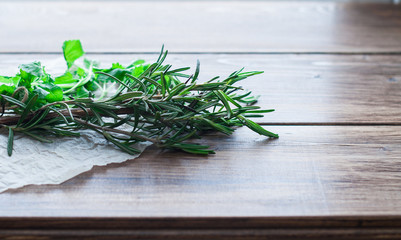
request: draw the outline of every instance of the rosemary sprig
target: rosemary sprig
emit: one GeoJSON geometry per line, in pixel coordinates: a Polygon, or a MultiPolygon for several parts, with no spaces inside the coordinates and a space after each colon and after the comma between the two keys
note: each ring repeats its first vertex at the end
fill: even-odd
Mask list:
{"type": "Polygon", "coordinates": [[[202,83],[198,82],[199,72],[199,61],[193,76],[183,73],[190,68],[172,69],[171,65],[163,63],[168,53],[163,48],[157,61],[147,65],[143,60],[139,60],[126,67],[116,63],[107,69],[100,69],[95,62],[83,58],[84,53],[81,44],[78,40],[64,42],[63,49],[68,68],[65,74],[54,78],[47,74],[39,62],[21,65],[19,74],[14,77],[0,76],[0,99],[2,114],[0,118],[0,128],[7,128],[9,133],[8,142],[8,153],[11,157],[15,133],[22,133],[41,142],[50,142],[49,134],[64,136],[79,136],[80,129],[92,129],[124,151],[133,154],[140,152],[132,146],[139,142],[149,141],[161,148],[175,149],[196,154],[210,154],[215,152],[207,146],[187,142],[188,139],[199,137],[203,132],[211,130],[218,131],[228,135],[232,134],[236,126],[246,126],[257,133],[277,139],[278,135],[268,131],[249,119],[274,110],[263,110],[253,104],[258,99],[235,84],[251,76],[263,73],[259,71],[245,72],[242,69],[231,74],[225,79],[221,80],[217,77],[202,83]]]}

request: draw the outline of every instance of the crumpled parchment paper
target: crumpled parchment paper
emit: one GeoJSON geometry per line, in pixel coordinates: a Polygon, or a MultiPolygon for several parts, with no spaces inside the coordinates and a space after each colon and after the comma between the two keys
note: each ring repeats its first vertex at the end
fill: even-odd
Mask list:
{"type": "MultiPolygon", "coordinates": [[[[43,143],[21,134],[16,134],[14,140],[14,150],[11,158],[7,154],[7,146],[8,136],[6,131],[0,131],[0,193],[8,189],[21,187],[26,185],[37,184],[59,184],[81,173],[88,171],[94,166],[102,166],[111,163],[120,163],[137,157],[140,155],[130,155],[116,148],[113,144],[108,142],[102,135],[90,130],[85,130],[81,132],[81,137],[49,137],[54,143],[43,143]]],[[[152,143],[141,143],[135,147],[142,151],[152,143]]]]}
{"type": "MultiPolygon", "coordinates": [[[[138,157],[139,155],[130,155],[120,150],[106,140],[102,135],[90,130],[81,131],[81,137],[46,137],[54,142],[52,143],[42,143],[25,135],[15,133],[13,154],[10,158],[7,154],[8,131],[4,129],[0,129],[0,193],[13,188],[18,188],[26,185],[37,184],[59,184],[79,174],[90,170],[94,166],[102,166],[112,163],[120,163],[138,157]]],[[[41,61],[47,72],[56,75],[61,75],[65,70],[65,60],[61,57],[56,57],[41,61]]],[[[10,59],[6,66],[14,66],[7,68],[2,67],[0,75],[13,75],[20,70],[16,67],[21,63],[19,59],[10,59]]],[[[135,147],[142,151],[152,143],[143,143],[135,147]]]]}

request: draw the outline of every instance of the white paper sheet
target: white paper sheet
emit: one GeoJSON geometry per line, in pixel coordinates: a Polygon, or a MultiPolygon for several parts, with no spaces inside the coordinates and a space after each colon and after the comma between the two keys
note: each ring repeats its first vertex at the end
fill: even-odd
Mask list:
{"type": "MultiPolygon", "coordinates": [[[[11,158],[7,154],[7,145],[8,137],[5,131],[0,131],[0,193],[8,189],[21,187],[26,185],[35,184],[59,184],[83,172],[90,170],[94,166],[102,166],[111,163],[120,163],[137,157],[140,155],[130,155],[118,149],[112,144],[106,141],[104,137],[93,131],[87,130],[81,132],[81,137],[52,137],[53,143],[42,143],[27,136],[20,134],[15,134],[14,145],[14,150],[11,158]]],[[[151,143],[143,143],[136,146],[140,150],[144,150],[151,143]]]]}

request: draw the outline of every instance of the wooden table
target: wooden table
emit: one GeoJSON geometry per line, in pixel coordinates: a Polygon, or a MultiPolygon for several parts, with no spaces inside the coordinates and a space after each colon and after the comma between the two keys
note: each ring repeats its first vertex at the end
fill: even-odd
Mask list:
{"type": "Polygon", "coordinates": [[[78,237],[89,239],[267,239],[386,239],[401,238],[401,5],[298,2],[167,1],[147,2],[143,1],[33,2],[0,2],[0,73],[16,72],[19,63],[40,60],[45,64],[61,57],[61,43],[66,39],[80,38],[90,57],[108,63],[115,61],[127,63],[136,58],[154,59],[163,42],[171,53],[167,60],[177,66],[194,66],[198,58],[201,63],[201,78],[228,74],[244,66],[249,70],[264,70],[265,74],[249,79],[243,86],[261,95],[259,105],[277,110],[259,121],[268,129],[280,134],[280,139],[270,141],[242,127],[232,136],[210,135],[203,139],[218,151],[216,155],[204,157],[149,148],[137,159],[104,167],[97,167],[59,185],[30,186],[0,194],[0,239],[74,239],[78,237]]]}

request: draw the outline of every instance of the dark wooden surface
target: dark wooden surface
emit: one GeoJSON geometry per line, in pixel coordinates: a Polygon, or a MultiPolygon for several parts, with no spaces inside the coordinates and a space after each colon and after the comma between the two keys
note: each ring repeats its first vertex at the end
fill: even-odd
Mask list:
{"type": "Polygon", "coordinates": [[[43,216],[98,217],[107,216],[132,217],[151,216],[155,217],[184,216],[315,216],[338,215],[393,215],[401,212],[401,181],[399,157],[401,153],[401,126],[268,126],[271,130],[280,133],[280,139],[268,140],[244,128],[239,129],[232,137],[221,135],[213,135],[200,141],[209,144],[218,151],[216,155],[202,157],[175,152],[163,151],[153,147],[148,149],[137,159],[121,164],[112,164],[106,167],[96,167],[91,171],[82,174],[60,185],[42,186],[32,186],[6,192],[0,195],[0,212],[2,216],[26,216],[39,217],[43,216]]]}
{"type": "MultiPolygon", "coordinates": [[[[397,55],[379,55],[375,56],[357,55],[346,56],[342,55],[303,55],[288,54],[284,55],[220,54],[169,54],[167,61],[177,67],[191,66],[194,70],[197,58],[201,64],[200,80],[208,80],[216,76],[226,77],[231,73],[244,67],[248,70],[264,70],[264,74],[250,78],[241,84],[256,95],[260,95],[259,105],[267,109],[275,108],[276,112],[267,114],[261,119],[257,119],[260,123],[275,124],[401,124],[401,110],[400,106],[401,96],[401,58],[397,55]]],[[[17,73],[19,64],[39,60],[53,72],[63,73],[65,66],[64,59],[59,55],[40,54],[28,55],[18,55],[2,54],[0,60],[4,73],[13,74],[17,73]]],[[[158,56],[153,54],[116,54],[107,55],[89,54],[88,58],[100,60],[105,66],[109,66],[113,61],[128,65],[135,59],[142,58],[148,60],[155,61],[158,56]]]]}
{"type": "Polygon", "coordinates": [[[289,218],[281,217],[221,217],[209,218],[205,217],[189,218],[102,218],[39,218],[34,221],[25,218],[16,218],[0,219],[0,230],[5,239],[124,239],[296,239],[395,239],[399,239],[401,235],[400,217],[364,217],[293,217],[289,218]],[[44,224],[48,229],[43,229],[44,224]],[[7,230],[11,225],[12,230],[7,230]]]}
{"type": "Polygon", "coordinates": [[[86,43],[88,51],[140,51],[157,52],[163,43],[174,52],[327,52],[401,52],[400,40],[401,34],[400,5],[396,6],[381,4],[338,4],[330,2],[301,2],[229,1],[149,1],[103,1],[99,4],[95,1],[1,1],[0,6],[0,52],[15,52],[38,51],[42,52],[59,51],[60,42],[66,39],[79,38],[86,43]]]}
{"type": "Polygon", "coordinates": [[[110,239],[324,239],[401,239],[401,7],[397,5],[375,4],[351,4],[307,2],[197,2],[129,2],[0,2],[0,74],[15,74],[18,64],[40,59],[54,73],[64,68],[59,46],[64,39],[81,38],[91,57],[106,64],[112,61],[127,63],[136,58],[154,59],[162,43],[173,52],[167,59],[176,66],[194,66],[197,58],[201,61],[201,79],[207,79],[216,75],[224,76],[244,66],[249,70],[264,70],[265,74],[250,79],[242,85],[260,96],[260,105],[278,110],[259,120],[268,129],[280,134],[280,139],[268,140],[244,128],[239,129],[232,137],[211,134],[200,142],[211,144],[217,151],[216,155],[204,157],[149,148],[138,158],[124,163],[95,168],[59,185],[29,186],[0,194],[0,239],[110,239]]]}

